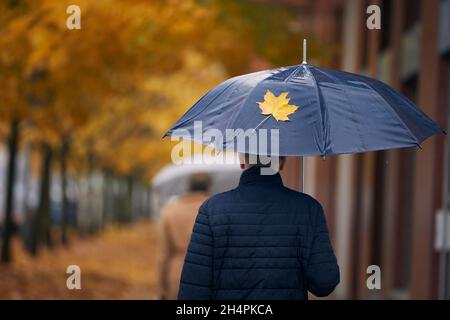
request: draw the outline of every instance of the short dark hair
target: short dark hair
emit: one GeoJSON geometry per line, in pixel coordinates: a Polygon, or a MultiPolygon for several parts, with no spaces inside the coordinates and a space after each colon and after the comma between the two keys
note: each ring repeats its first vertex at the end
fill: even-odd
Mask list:
{"type": "Polygon", "coordinates": [[[277,157],[280,161],[286,158],[284,157],[286,156],[274,156],[258,155],[246,153],[242,154],[244,158],[244,161],[248,164],[259,167],[270,167],[271,160],[267,162],[268,158],[273,158],[277,157]],[[255,161],[256,158],[256,163],[255,161]]]}
{"type": "Polygon", "coordinates": [[[210,187],[211,181],[210,177],[208,174],[204,173],[195,173],[190,176],[189,183],[189,191],[194,192],[208,192],[210,187]]]}

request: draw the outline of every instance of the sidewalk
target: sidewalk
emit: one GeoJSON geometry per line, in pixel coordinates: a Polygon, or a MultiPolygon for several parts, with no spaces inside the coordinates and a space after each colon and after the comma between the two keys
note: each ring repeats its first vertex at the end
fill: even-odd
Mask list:
{"type": "Polygon", "coordinates": [[[38,257],[33,258],[26,253],[17,238],[14,243],[14,262],[9,266],[0,266],[0,299],[154,299],[156,255],[156,225],[146,222],[142,222],[131,226],[111,227],[97,236],[80,239],[72,239],[69,248],[59,247],[52,250],[43,250],[38,257]],[[81,290],[68,290],[66,286],[66,267],[72,264],[77,264],[81,269],[81,290]]]}

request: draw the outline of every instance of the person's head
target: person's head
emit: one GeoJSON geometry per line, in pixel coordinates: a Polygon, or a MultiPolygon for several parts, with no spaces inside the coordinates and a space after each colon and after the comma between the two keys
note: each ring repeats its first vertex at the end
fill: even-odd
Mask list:
{"type": "Polygon", "coordinates": [[[275,170],[275,171],[282,170],[284,167],[286,160],[285,156],[276,156],[254,155],[245,153],[239,153],[240,166],[242,170],[248,169],[253,166],[264,168],[271,168],[275,170]]]}
{"type": "Polygon", "coordinates": [[[189,191],[192,192],[201,192],[205,193],[209,192],[210,186],[211,180],[210,182],[210,177],[208,174],[204,173],[196,173],[192,174],[189,180],[189,191]]]}

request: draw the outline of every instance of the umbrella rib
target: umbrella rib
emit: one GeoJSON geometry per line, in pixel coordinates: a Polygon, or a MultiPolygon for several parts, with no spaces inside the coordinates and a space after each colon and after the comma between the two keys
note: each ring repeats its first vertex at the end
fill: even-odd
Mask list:
{"type": "Polygon", "coordinates": [[[404,122],[397,113],[391,106],[383,95],[378,91],[376,87],[371,85],[364,77],[360,76],[360,80],[370,87],[373,91],[377,93],[380,98],[387,104],[389,108],[388,109],[394,114],[397,119],[410,134],[414,139],[415,140],[415,144],[421,148],[420,146],[420,142],[417,137],[413,134],[411,130],[404,122]]]}
{"type": "MultiPolygon", "coordinates": [[[[247,101],[252,94],[256,89],[261,82],[273,76],[273,73],[262,79],[258,81],[258,82],[250,91],[246,96],[241,104],[241,106],[245,106],[247,103],[247,101]]],[[[229,127],[234,127],[234,123],[239,116],[240,112],[239,110],[234,117],[230,117],[230,118],[226,125],[226,129],[231,128],[229,127]]],[[[274,72],[282,69],[284,68],[279,68],[275,69],[268,70],[274,72]]],[[[259,126],[266,120],[264,119],[254,130],[259,126]]],[[[224,142],[224,144],[225,146],[228,142],[228,140],[224,142]]]]}
{"type": "MultiPolygon", "coordinates": [[[[189,118],[177,124],[177,123],[164,134],[163,138],[170,135],[175,129],[179,128],[189,122],[194,118],[196,117],[206,110],[208,107],[210,105],[221,95],[232,85],[238,80],[239,76],[228,80],[231,82],[226,86],[219,92],[212,99],[209,103],[205,104],[201,110],[197,111],[198,112],[189,118]]],[[[206,93],[190,108],[185,112],[188,113],[201,103],[203,99],[205,99],[208,95],[213,89],[206,93]]]]}
{"type": "Polygon", "coordinates": [[[296,74],[298,72],[299,68],[305,66],[306,68],[306,65],[302,64],[300,65],[294,66],[292,71],[289,75],[288,74],[284,80],[284,82],[289,82],[291,78],[293,78],[296,74]]]}
{"type": "MultiPolygon", "coordinates": [[[[343,93],[347,101],[349,106],[351,107],[352,115],[352,121],[354,122],[356,130],[360,140],[362,149],[366,149],[365,144],[366,146],[361,130],[361,125],[357,120],[356,122],[355,113],[355,107],[352,101],[349,97],[346,90],[344,85],[343,85],[342,90],[343,93]]],[[[337,77],[330,74],[325,74],[322,70],[318,69],[316,70],[326,76],[327,76],[335,81],[340,84],[343,84],[342,80],[337,77]]]]}
{"type": "Polygon", "coordinates": [[[322,152],[322,156],[325,156],[327,153],[327,145],[329,145],[329,141],[327,141],[328,137],[327,130],[324,128],[329,128],[328,117],[325,117],[324,113],[327,112],[325,107],[324,109],[323,104],[323,98],[321,98],[321,95],[319,91],[319,87],[314,75],[311,71],[307,65],[304,65],[305,69],[313,76],[311,78],[313,79],[318,103],[319,103],[321,117],[322,119],[322,131],[323,139],[322,152]],[[327,124],[324,123],[327,122],[327,124]]]}
{"type": "MultiPolygon", "coordinates": [[[[232,127],[232,123],[237,119],[240,113],[240,109],[238,112],[236,112],[235,116],[231,116],[228,121],[225,127],[225,129],[232,127]]],[[[250,91],[247,95],[244,100],[241,104],[241,106],[245,106],[246,103],[249,97],[255,89],[257,86],[262,80],[260,80],[250,91]]],[[[227,100],[227,103],[229,100],[231,95],[230,95],[227,100]]],[[[226,144],[229,141],[225,141],[226,144]]],[[[267,79],[268,78],[264,78],[263,80],[267,79]]],[[[251,80],[251,78],[247,79],[250,80],[251,80]]],[[[238,88],[234,89],[237,90],[237,89],[238,88]]]]}

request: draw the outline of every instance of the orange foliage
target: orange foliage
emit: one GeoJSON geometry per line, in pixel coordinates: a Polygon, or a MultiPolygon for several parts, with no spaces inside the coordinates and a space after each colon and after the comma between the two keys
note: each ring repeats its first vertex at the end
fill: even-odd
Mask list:
{"type": "Polygon", "coordinates": [[[58,247],[50,251],[44,251],[37,257],[31,257],[23,249],[19,241],[15,241],[13,246],[14,264],[10,266],[0,265],[0,299],[156,299],[155,286],[156,280],[157,229],[155,225],[148,222],[142,222],[131,226],[121,227],[111,227],[95,236],[84,238],[72,238],[70,247],[58,247]],[[81,290],[69,290],[66,286],[66,267],[73,264],[78,265],[81,269],[81,290]]]}

